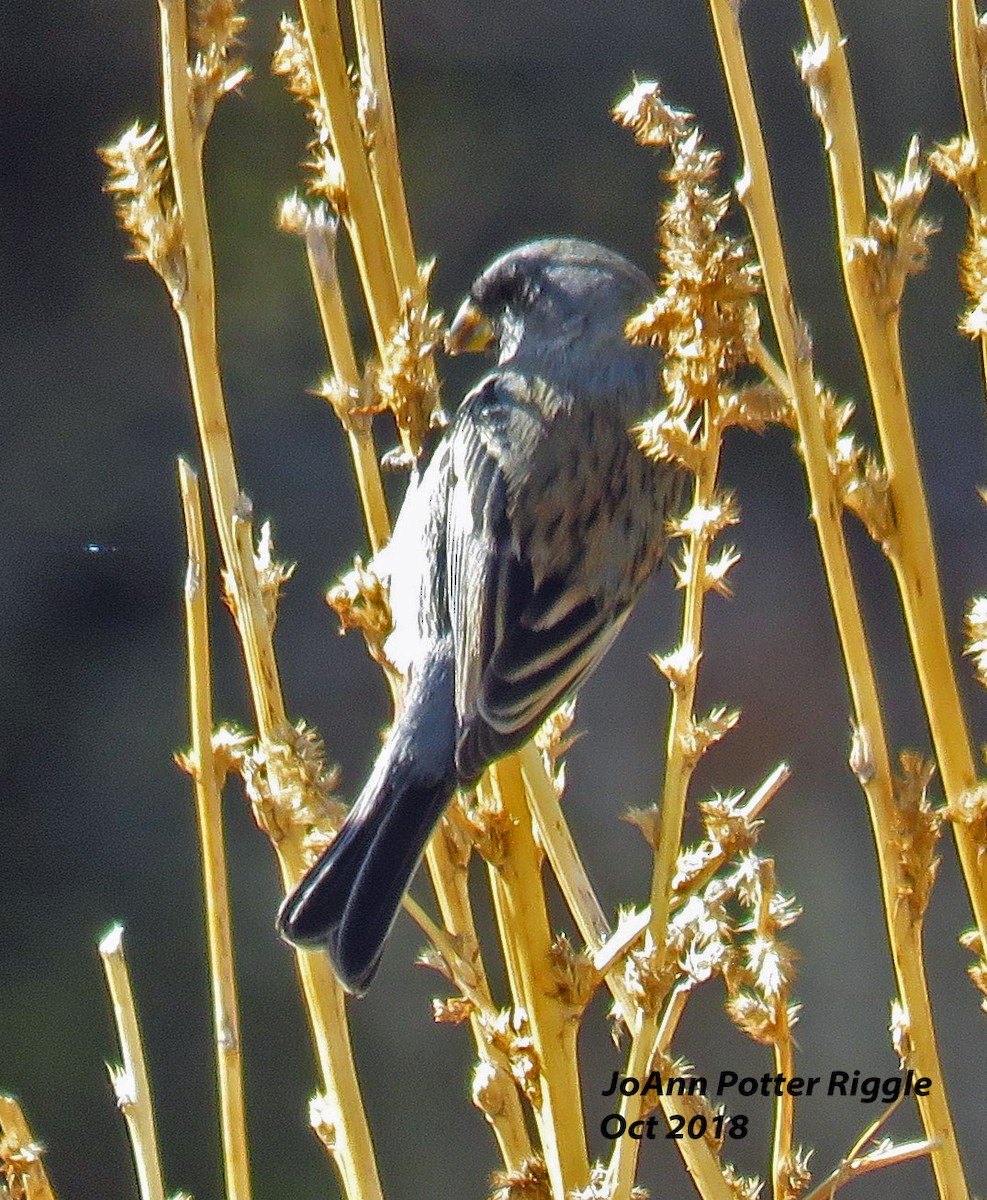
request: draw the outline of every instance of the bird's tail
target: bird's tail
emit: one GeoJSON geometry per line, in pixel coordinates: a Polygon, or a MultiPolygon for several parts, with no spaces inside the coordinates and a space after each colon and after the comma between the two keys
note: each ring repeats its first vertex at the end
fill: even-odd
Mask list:
{"type": "Polygon", "coordinates": [[[301,947],[327,949],[340,982],[351,992],[364,993],[376,972],[383,946],[433,828],[449,802],[456,785],[455,760],[456,722],[451,648],[442,643],[415,673],[401,714],[387,738],[368,781],[333,842],[283,904],[278,917],[278,930],[285,939],[301,947]]]}

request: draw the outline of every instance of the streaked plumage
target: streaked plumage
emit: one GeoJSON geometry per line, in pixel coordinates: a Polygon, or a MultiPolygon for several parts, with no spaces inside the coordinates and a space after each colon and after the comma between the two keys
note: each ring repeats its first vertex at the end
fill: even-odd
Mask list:
{"type": "Polygon", "coordinates": [[[375,559],[375,571],[388,580],[395,625],[386,652],[409,680],[405,702],[369,778],[336,840],[281,908],[278,928],[294,944],[327,948],[340,980],[353,992],[365,991],[376,970],[383,944],[434,824],[458,786],[472,785],[490,762],[522,745],[560,701],[581,686],[618,633],[665,547],[665,522],[677,502],[681,477],[673,467],[648,460],[636,447],[629,428],[657,405],[657,352],[627,343],[622,330],[627,317],[642,308],[654,290],[647,277],[612,251],[573,238],[525,244],[498,259],[477,279],[451,330],[452,349],[477,348],[488,329],[498,352],[498,365],[468,394],[425,470],[412,479],[390,543],[375,559]]]}

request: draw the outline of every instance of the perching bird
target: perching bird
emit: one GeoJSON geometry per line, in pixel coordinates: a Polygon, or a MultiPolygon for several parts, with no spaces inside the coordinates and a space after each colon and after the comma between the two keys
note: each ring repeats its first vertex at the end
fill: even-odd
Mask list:
{"type": "Polygon", "coordinates": [[[623,324],[653,296],[654,287],[645,275],[613,251],[586,241],[559,238],[522,245],[499,258],[476,279],[449,332],[446,348],[452,353],[494,347],[498,365],[469,392],[423,473],[413,476],[389,545],[374,559],[374,571],[389,583],[394,626],[385,651],[408,681],[404,703],[368,780],[334,841],[282,906],[278,922],[281,935],[298,946],[327,949],[340,982],[353,993],[364,993],[376,971],[383,946],[432,830],[457,788],[473,785],[489,763],[521,746],[560,702],[582,686],[620,630],[666,546],[666,522],[678,503],[682,474],[671,464],[651,461],[636,447],[631,427],[657,407],[658,352],[627,342],[623,324]]]}

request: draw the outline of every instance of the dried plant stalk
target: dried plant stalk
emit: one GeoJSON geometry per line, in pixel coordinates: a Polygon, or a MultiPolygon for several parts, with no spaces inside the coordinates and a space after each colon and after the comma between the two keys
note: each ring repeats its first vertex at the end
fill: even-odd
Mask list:
{"type": "Polygon", "coordinates": [[[895,859],[896,810],[891,769],[877,688],[840,519],[841,510],[813,378],[809,337],[793,306],[763,140],[747,66],[737,12],[728,0],[709,0],[745,163],[743,179],[737,187],[748,214],[764,275],[764,285],[792,394],[815,521],[854,707],[855,743],[851,763],[866,795],[875,838],[885,916],[896,977],[902,1000],[909,1014],[912,1051],[908,1064],[934,1081],[929,1095],[917,1099],[928,1139],[933,1142],[932,1161],[942,1197],[965,1197],[967,1193],[938,1056],[922,959],[921,926],[899,901],[898,865],[895,859]]]}
{"type": "Polygon", "coordinates": [[[351,0],[358,51],[359,71],[364,114],[364,134],[368,149],[368,157],[384,225],[393,271],[401,293],[414,289],[417,279],[417,266],[399,158],[395,116],[391,94],[380,0],[351,0]]]}
{"type": "Polygon", "coordinates": [[[541,855],[535,843],[522,777],[516,756],[511,756],[493,765],[480,789],[490,783],[506,843],[501,859],[491,866],[492,894],[516,1013],[523,1011],[532,1045],[532,1066],[527,1088],[538,1125],[542,1151],[555,1196],[565,1196],[586,1183],[589,1173],[577,1054],[578,1014],[552,974],[551,936],[541,870],[541,855]]]}
{"type": "Polygon", "coordinates": [[[220,1122],[227,1200],[250,1200],[251,1193],[243,1085],[242,1050],[234,963],[226,861],[221,806],[221,789],[231,762],[219,762],[214,749],[205,538],[198,480],[186,461],[179,459],[179,476],[187,540],[188,560],[184,597],[189,671],[190,753],[179,760],[194,780],[197,818],[201,850],[220,1113],[220,1122]]]}
{"type": "MultiPolygon", "coordinates": [[[[929,176],[917,164],[917,145],[914,141],[900,182],[880,174],[877,180],[888,207],[888,218],[868,220],[858,130],[845,47],[831,0],[804,0],[813,43],[810,85],[826,138],[845,287],[864,362],[886,469],[895,530],[884,546],[895,573],[940,774],[948,804],[958,809],[963,795],[976,785],[977,776],[946,634],[946,625],[930,524],[908,404],[900,344],[900,300],[906,276],[923,267],[926,241],[935,226],[917,213],[929,176]]],[[[987,885],[979,861],[978,849],[962,823],[955,823],[954,832],[968,892],[980,936],[987,936],[987,885]]]]}
{"type": "Polygon", "coordinates": [[[118,924],[112,927],[99,943],[99,950],[112,1002],[122,1058],[122,1066],[108,1068],[118,1103],[126,1121],[142,1200],[165,1200],[152,1101],[142,1042],[129,974],[123,949],[123,927],[118,924]]]}
{"type": "Polygon", "coordinates": [[[12,1197],[22,1196],[24,1200],[57,1200],[48,1178],[42,1161],[43,1149],[35,1140],[19,1103],[13,1096],[0,1094],[0,1191],[6,1190],[12,1197]]]}
{"type": "MultiPolygon", "coordinates": [[[[174,242],[180,248],[182,269],[169,285],[182,333],[206,473],[224,563],[228,596],[241,640],[259,736],[257,754],[262,761],[268,816],[280,805],[284,811],[269,824],[286,890],[296,885],[308,865],[303,848],[304,830],[289,819],[299,778],[308,779],[301,755],[307,745],[287,723],[272,639],[275,594],[285,573],[256,560],[248,502],[239,489],[218,367],[215,284],[202,172],[202,152],[207,125],[194,93],[195,71],[189,67],[187,14],[183,0],[160,0],[167,150],[174,196],[174,242]],[[266,597],[258,571],[265,570],[266,597]]],[[[341,990],[325,960],[299,952],[296,959],[324,1083],[334,1114],[333,1156],[350,1198],[380,1200],[381,1192],[376,1162],[353,1062],[341,990]]],[[[139,190],[119,164],[120,149],[105,152],[115,174],[111,186],[120,193],[139,190]]],[[[149,257],[138,243],[139,257],[149,257]]]]}
{"type": "Polygon", "coordinates": [[[400,295],[392,268],[386,233],[365,149],[365,141],[354,103],[337,5],[316,0],[300,0],[299,7],[306,31],[313,75],[323,102],[333,148],[341,173],[345,198],[343,212],[352,241],[378,348],[385,346],[398,320],[400,295]]]}
{"type": "Polygon", "coordinates": [[[366,399],[353,345],[336,262],[336,244],[338,221],[323,205],[308,206],[296,196],[283,203],[280,216],[281,227],[304,236],[308,264],[333,373],[318,392],[331,404],[347,435],[371,549],[376,554],[390,537],[390,524],[380,476],[370,414],[366,409],[366,399]]]}

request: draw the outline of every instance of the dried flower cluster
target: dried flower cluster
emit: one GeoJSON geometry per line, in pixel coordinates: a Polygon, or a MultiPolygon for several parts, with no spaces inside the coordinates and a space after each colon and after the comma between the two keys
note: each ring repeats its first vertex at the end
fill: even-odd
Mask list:
{"type": "Polygon", "coordinates": [[[99,150],[109,172],[105,190],[114,195],[118,220],[132,242],[131,258],[147,262],[164,281],[174,304],[180,303],[187,285],[187,276],[182,225],[171,190],[170,171],[161,136],[155,126],[144,128],[136,122],[112,145],[99,150]]]}
{"type": "Polygon", "coordinates": [[[327,764],[323,744],[317,733],[300,720],[279,739],[257,742],[242,758],[238,766],[258,823],[277,843],[292,833],[298,834],[311,862],[325,849],[346,813],[346,807],[334,795],[338,780],[338,771],[327,764]]]}
{"type": "Polygon", "coordinates": [[[908,276],[924,270],[928,255],[928,240],[939,228],[934,221],[920,214],[930,180],[929,171],[921,162],[918,138],[912,137],[900,177],[889,171],[875,171],[876,188],[886,211],[883,216],[871,216],[867,236],[850,243],[849,252],[852,258],[858,258],[865,264],[879,311],[890,314],[898,310],[908,276]]]}
{"type": "Polygon", "coordinates": [[[240,12],[239,0],[200,0],[190,23],[190,39],[198,49],[189,69],[194,126],[199,136],[204,137],[217,103],[227,94],[234,91],[249,79],[251,70],[235,53],[247,20],[240,12]]]}
{"type": "Polygon", "coordinates": [[[283,15],[280,26],[282,39],[275,52],[272,62],[272,71],[286,78],[288,89],[304,107],[315,131],[315,136],[309,146],[310,158],[306,164],[309,173],[308,188],[312,193],[323,198],[340,217],[346,213],[346,192],[342,168],[332,146],[328,113],[319,89],[310,49],[303,26],[295,19],[283,15]]]}
{"type": "MultiPolygon", "coordinates": [[[[392,414],[405,443],[413,448],[413,457],[420,453],[429,430],[444,427],[447,418],[440,405],[433,355],[441,340],[444,328],[442,313],[433,313],[429,307],[428,290],[434,266],[434,260],[419,266],[416,284],[402,295],[398,321],[382,353],[380,367],[374,377],[375,411],[389,410],[392,414]]],[[[391,454],[388,459],[391,465],[413,465],[406,457],[391,454]]]]}

